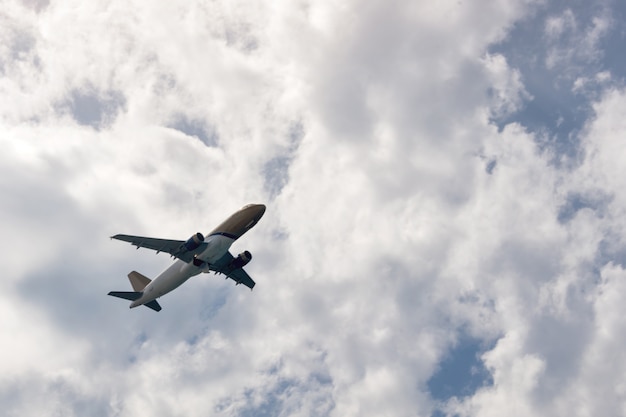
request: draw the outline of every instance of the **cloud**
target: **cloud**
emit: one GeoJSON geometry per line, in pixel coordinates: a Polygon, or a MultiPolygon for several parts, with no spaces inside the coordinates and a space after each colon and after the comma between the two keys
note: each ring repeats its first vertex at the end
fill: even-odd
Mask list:
{"type": "MultiPolygon", "coordinates": [[[[605,133],[622,131],[620,119],[612,116],[623,108],[623,92],[614,91],[606,95],[595,107],[597,117],[590,121],[584,141],[587,155],[582,165],[572,171],[554,171],[546,161],[523,175],[530,181],[538,173],[542,173],[542,183],[551,182],[552,192],[542,187],[546,194],[538,194],[538,188],[533,193],[533,203],[518,207],[515,213],[518,224],[533,224],[532,233],[515,230],[511,236],[516,243],[510,256],[506,247],[496,257],[498,280],[493,282],[495,310],[507,315],[501,325],[506,334],[491,351],[485,353],[483,357],[494,378],[494,386],[481,389],[473,396],[451,399],[447,411],[464,415],[495,415],[502,412],[512,401],[520,405],[514,412],[519,414],[568,415],[581,407],[608,413],[619,413],[621,398],[619,394],[600,405],[591,399],[595,390],[588,376],[602,368],[604,360],[594,353],[599,342],[607,349],[618,348],[619,343],[602,342],[597,329],[605,327],[605,320],[596,312],[599,305],[605,306],[603,289],[609,277],[621,270],[611,262],[622,262],[621,217],[610,214],[614,210],[620,211],[621,203],[614,200],[611,186],[598,179],[611,176],[612,164],[599,159],[598,149],[604,149],[615,158],[616,152],[610,152],[613,135],[605,133]],[[559,224],[543,210],[532,210],[534,204],[556,208],[559,201],[575,192],[592,202],[605,195],[599,203],[573,205],[577,209],[559,224]],[[530,246],[522,241],[532,236],[540,238],[546,246],[538,252],[528,254],[528,249],[541,247],[542,243],[537,241],[530,246]],[[521,218],[527,215],[534,216],[529,223],[521,218]]],[[[607,372],[602,378],[611,386],[620,385],[621,377],[607,372]]],[[[500,169],[511,170],[511,165],[500,160],[492,176],[497,176],[500,169]]],[[[615,297],[622,290],[615,288],[608,291],[615,297]]],[[[524,189],[518,185],[512,187],[519,192],[524,189]]],[[[522,191],[522,195],[531,195],[531,191],[522,191]]],[[[618,334],[611,329],[607,334],[618,334]]]]}
{"type": "MultiPolygon", "coordinates": [[[[519,25],[539,25],[545,52],[582,24],[574,7],[553,14],[548,24],[534,2],[493,2],[487,7],[455,2],[416,5],[400,2],[331,5],[323,2],[223,3],[175,5],[137,2],[8,4],[0,28],[0,89],[5,99],[0,106],[0,189],[5,197],[0,209],[5,252],[0,342],[7,352],[0,364],[0,402],[9,415],[78,414],[113,415],[455,415],[571,415],[581,409],[605,415],[618,414],[622,403],[619,305],[624,249],[620,138],[623,134],[624,93],[611,77],[603,77],[603,94],[584,96],[594,113],[582,123],[579,158],[572,164],[554,164],[561,155],[541,146],[541,135],[514,117],[532,99],[546,105],[511,50],[493,50],[494,43],[510,41],[519,25]],[[213,276],[198,276],[161,300],[163,312],[135,309],[104,294],[129,287],[125,275],[134,269],[154,278],[171,260],[107,239],[116,232],[179,238],[206,231],[247,202],[265,202],[269,209],[259,225],[231,248],[234,252],[249,248],[256,258],[247,268],[258,284],[253,293],[213,276]],[[456,392],[437,388],[449,361],[482,370],[480,384],[469,371],[456,392]]],[[[596,46],[609,28],[598,19],[581,38],[596,46]]]]}

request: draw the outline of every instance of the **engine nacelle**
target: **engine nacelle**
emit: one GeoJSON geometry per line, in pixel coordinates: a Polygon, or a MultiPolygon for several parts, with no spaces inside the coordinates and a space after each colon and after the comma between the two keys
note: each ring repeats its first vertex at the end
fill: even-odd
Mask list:
{"type": "Polygon", "coordinates": [[[187,240],[183,245],[187,251],[192,251],[198,248],[204,241],[204,236],[200,233],[198,232],[187,240]]]}
{"type": "Polygon", "coordinates": [[[248,251],[244,251],[231,261],[230,265],[229,265],[231,269],[236,269],[241,268],[246,265],[251,261],[252,257],[251,253],[248,251]]]}

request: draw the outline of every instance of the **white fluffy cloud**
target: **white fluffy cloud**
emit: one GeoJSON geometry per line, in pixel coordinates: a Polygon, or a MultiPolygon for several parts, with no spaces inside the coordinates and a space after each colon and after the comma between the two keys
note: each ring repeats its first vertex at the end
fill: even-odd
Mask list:
{"type": "MultiPolygon", "coordinates": [[[[498,131],[489,119],[518,111],[529,98],[521,73],[488,49],[535,6],[530,2],[492,2],[487,6],[453,2],[417,5],[405,2],[327,3],[319,2],[202,2],[177,5],[137,2],[7,2],[0,15],[0,147],[1,226],[4,231],[0,337],[4,355],[0,363],[0,403],[9,415],[293,415],[512,415],[619,415],[624,400],[623,359],[620,352],[623,238],[621,141],[626,94],[618,89],[608,90],[597,102],[583,139],[584,158],[574,164],[553,165],[555,157],[535,146],[536,138],[517,123],[498,131]],[[104,294],[128,285],[124,277],[132,268],[154,277],[170,260],[107,240],[114,232],[181,238],[209,228],[247,202],[265,202],[269,209],[260,224],[232,248],[252,250],[256,259],[247,268],[258,284],[253,294],[211,275],[195,278],[162,300],[163,312],[134,309],[104,294]],[[464,335],[485,343],[480,359],[494,381],[463,396],[435,402],[427,383],[464,335]]],[[[560,37],[576,20],[572,10],[544,25],[551,40],[560,37]]]]}

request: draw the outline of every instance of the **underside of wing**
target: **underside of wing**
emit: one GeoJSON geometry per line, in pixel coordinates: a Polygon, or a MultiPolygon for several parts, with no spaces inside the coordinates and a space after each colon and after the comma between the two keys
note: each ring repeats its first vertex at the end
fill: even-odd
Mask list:
{"type": "Polygon", "coordinates": [[[193,260],[194,255],[201,253],[207,246],[201,233],[196,233],[188,241],[162,239],[129,235],[119,234],[110,238],[123,241],[130,243],[138,248],[145,248],[155,250],[157,253],[164,252],[169,254],[188,263],[193,260]]]}
{"type": "Polygon", "coordinates": [[[217,272],[225,275],[229,278],[234,280],[238,284],[242,284],[251,289],[255,286],[255,282],[246,272],[242,267],[239,267],[233,262],[236,258],[231,254],[228,251],[222,258],[215,263],[210,265],[210,269],[217,272]]]}

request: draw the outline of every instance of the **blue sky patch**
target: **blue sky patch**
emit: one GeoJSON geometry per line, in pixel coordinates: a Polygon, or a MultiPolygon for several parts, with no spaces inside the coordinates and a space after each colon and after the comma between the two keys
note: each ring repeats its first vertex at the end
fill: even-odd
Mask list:
{"type": "Polygon", "coordinates": [[[592,102],[598,99],[606,88],[617,80],[622,84],[626,74],[626,56],[622,53],[614,53],[622,49],[626,34],[624,22],[626,10],[625,4],[613,5],[611,10],[597,2],[573,1],[558,0],[547,3],[516,24],[504,41],[491,47],[489,52],[503,55],[510,66],[520,71],[525,89],[531,96],[520,111],[492,120],[500,129],[510,123],[518,123],[537,135],[539,144],[544,149],[549,149],[557,155],[573,157],[580,152],[580,132],[593,114],[592,102]]]}
{"type": "Polygon", "coordinates": [[[485,367],[480,357],[486,350],[484,341],[468,338],[462,338],[460,342],[446,355],[440,363],[437,372],[428,380],[427,385],[429,391],[434,399],[444,401],[454,397],[463,397],[474,394],[479,388],[493,385],[493,379],[485,367]]]}
{"type": "Polygon", "coordinates": [[[179,115],[169,127],[180,131],[189,136],[196,137],[207,146],[211,147],[215,147],[219,145],[219,136],[217,132],[214,128],[205,126],[205,123],[199,120],[189,118],[183,115],[179,115]]]}
{"type": "Polygon", "coordinates": [[[126,99],[122,93],[113,91],[103,93],[93,90],[81,91],[83,90],[76,90],[71,93],[69,101],[67,103],[73,117],[80,125],[90,126],[98,130],[110,124],[121,110],[126,106],[126,99]]]}

